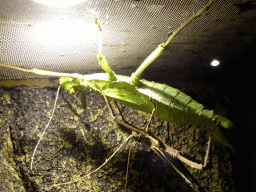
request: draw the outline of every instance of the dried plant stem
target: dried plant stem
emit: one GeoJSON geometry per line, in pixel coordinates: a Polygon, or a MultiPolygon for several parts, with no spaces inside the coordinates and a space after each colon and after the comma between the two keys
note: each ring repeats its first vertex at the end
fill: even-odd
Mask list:
{"type": "Polygon", "coordinates": [[[49,121],[48,122],[48,123],[45,128],[36,146],[33,153],[32,158],[31,165],[30,169],[32,170],[34,155],[35,157],[35,153],[40,142],[43,137],[43,136],[45,133],[47,129],[48,128],[54,114],[56,107],[56,105],[58,97],[59,91],[61,86],[61,84],[58,88],[55,101],[52,113],[49,121]]]}

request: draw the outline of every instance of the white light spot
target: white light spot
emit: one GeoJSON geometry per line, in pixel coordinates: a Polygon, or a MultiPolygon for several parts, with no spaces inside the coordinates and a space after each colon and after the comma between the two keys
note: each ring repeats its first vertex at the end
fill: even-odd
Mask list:
{"type": "Polygon", "coordinates": [[[53,20],[42,23],[36,27],[33,33],[33,35],[36,39],[37,42],[39,42],[44,45],[55,46],[71,46],[79,44],[83,44],[95,38],[97,38],[98,34],[97,28],[93,24],[87,25],[84,21],[80,20],[53,20]]]}
{"type": "Polygon", "coordinates": [[[219,61],[215,59],[215,61],[214,59],[211,63],[211,66],[215,67],[219,65],[221,63],[219,61]]]}
{"type": "Polygon", "coordinates": [[[49,6],[58,7],[72,6],[73,5],[85,2],[86,1],[88,0],[34,0],[34,2],[47,5],[49,6]]]}

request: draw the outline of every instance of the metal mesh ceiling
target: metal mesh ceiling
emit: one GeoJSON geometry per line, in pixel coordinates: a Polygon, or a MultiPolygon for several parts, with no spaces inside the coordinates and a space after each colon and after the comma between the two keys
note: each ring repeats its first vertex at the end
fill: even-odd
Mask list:
{"type": "MultiPolygon", "coordinates": [[[[77,4],[68,6],[55,6],[43,4],[36,0],[9,0],[0,2],[0,59],[1,63],[28,69],[35,68],[59,72],[71,72],[83,74],[88,74],[98,72],[103,72],[97,61],[98,37],[92,20],[97,17],[103,28],[103,53],[106,57],[111,68],[118,74],[129,76],[156,47],[167,40],[169,34],[194,13],[204,6],[209,0],[136,0],[80,0],[77,4]]],[[[156,79],[163,79],[180,72],[184,76],[195,76],[208,70],[212,59],[218,59],[224,64],[234,59],[255,39],[256,29],[256,2],[248,0],[218,0],[207,13],[195,20],[178,35],[173,41],[169,51],[156,60],[142,75],[143,78],[156,79]]],[[[34,75],[0,67],[0,79],[23,79],[35,77],[34,75]]]]}

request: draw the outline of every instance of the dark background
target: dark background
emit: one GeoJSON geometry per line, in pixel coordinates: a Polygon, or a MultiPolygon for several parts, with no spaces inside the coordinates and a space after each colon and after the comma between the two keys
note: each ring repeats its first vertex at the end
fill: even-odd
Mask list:
{"type": "MultiPolygon", "coordinates": [[[[178,69],[175,71],[167,71],[169,72],[160,71],[163,75],[158,75],[158,71],[150,70],[142,74],[142,78],[167,84],[181,90],[203,105],[213,110],[217,113],[221,112],[218,108],[224,109],[225,113],[219,115],[225,116],[235,124],[235,125],[232,129],[225,132],[226,137],[229,139],[236,151],[230,156],[233,166],[233,178],[235,185],[236,191],[240,191],[241,187],[252,188],[256,189],[256,125],[255,121],[256,114],[255,105],[256,107],[255,74],[254,67],[255,63],[254,56],[256,52],[256,41],[254,41],[246,47],[235,59],[227,61],[227,58],[220,59],[220,65],[216,67],[211,67],[210,62],[206,63],[205,67],[200,66],[198,69],[195,64],[192,73],[183,73],[186,68],[178,69]]],[[[230,52],[227,48],[226,53],[230,52]]]]}
{"type": "Polygon", "coordinates": [[[205,74],[201,74],[200,78],[202,83],[206,84],[213,81],[217,84],[217,94],[209,98],[202,102],[209,106],[211,102],[214,106],[214,101],[219,100],[222,107],[226,109],[227,117],[229,119],[235,124],[234,128],[230,131],[225,132],[227,137],[228,137],[236,151],[231,157],[232,158],[234,183],[237,191],[245,186],[248,189],[252,188],[256,189],[256,166],[255,162],[256,158],[256,131],[255,116],[256,96],[254,75],[255,71],[253,70],[255,62],[254,57],[256,49],[256,43],[255,41],[247,47],[237,58],[226,63],[221,63],[219,68],[209,69],[205,74]]]}
{"type": "Polygon", "coordinates": [[[255,127],[255,108],[256,100],[255,98],[256,94],[254,82],[254,73],[253,66],[255,62],[254,57],[255,52],[256,48],[256,42],[254,41],[251,45],[234,60],[229,62],[218,75],[220,80],[218,83],[219,92],[224,92],[228,95],[229,101],[228,105],[225,107],[228,111],[228,118],[233,121],[235,125],[234,129],[228,137],[231,139],[234,146],[238,154],[233,154],[232,161],[233,161],[234,177],[234,181],[236,185],[236,188],[243,187],[249,188],[254,187],[256,190],[256,166],[255,162],[256,158],[256,152],[255,148],[256,142],[255,138],[256,134],[255,127]]]}

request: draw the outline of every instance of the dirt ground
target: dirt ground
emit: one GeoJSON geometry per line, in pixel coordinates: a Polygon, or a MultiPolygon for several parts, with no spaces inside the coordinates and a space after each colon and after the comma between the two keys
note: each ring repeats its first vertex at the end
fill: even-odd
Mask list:
{"type": "MultiPolygon", "coordinates": [[[[114,157],[102,168],[88,177],[71,184],[55,186],[48,190],[51,185],[75,180],[95,169],[105,162],[112,154],[126,139],[132,133],[128,129],[116,126],[111,119],[103,97],[90,92],[86,93],[87,108],[83,110],[69,93],[63,91],[61,101],[58,105],[52,121],[36,151],[32,170],[30,170],[32,155],[37,142],[49,120],[53,107],[57,88],[53,87],[38,88],[27,86],[21,86],[14,88],[0,88],[0,154],[1,158],[0,171],[0,176],[2,183],[0,187],[1,191],[112,191],[125,191],[127,161],[131,141],[128,141],[114,157]]],[[[186,183],[175,171],[171,166],[167,165],[149,148],[149,144],[143,139],[133,139],[130,158],[127,191],[192,191],[186,183]]],[[[164,139],[166,138],[169,145],[178,150],[188,153],[191,157],[203,162],[208,140],[208,132],[206,128],[192,125],[191,126],[170,124],[169,129],[167,127],[167,122],[154,118],[150,128],[156,135],[164,139]]],[[[185,165],[185,167],[206,191],[234,191],[234,184],[232,178],[232,165],[230,159],[230,150],[212,139],[210,154],[207,167],[202,170],[197,170],[185,165]]],[[[147,125],[150,115],[120,105],[126,121],[141,128],[147,125]]],[[[180,163],[175,158],[171,160],[176,163],[180,163]]]]}

